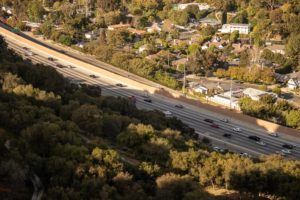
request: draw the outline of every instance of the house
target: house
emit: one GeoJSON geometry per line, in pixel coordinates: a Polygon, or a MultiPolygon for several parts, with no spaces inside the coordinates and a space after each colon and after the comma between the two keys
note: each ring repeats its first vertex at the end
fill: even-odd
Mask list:
{"type": "Polygon", "coordinates": [[[207,10],[211,8],[210,5],[209,5],[205,3],[182,3],[178,4],[175,4],[173,7],[174,10],[183,10],[187,8],[189,6],[198,6],[199,10],[207,10]]]}
{"type": "Polygon", "coordinates": [[[288,82],[287,83],[288,88],[294,90],[292,89],[296,89],[299,88],[300,84],[300,80],[299,80],[296,78],[290,78],[288,82]]]}
{"type": "Polygon", "coordinates": [[[201,46],[201,50],[207,50],[209,48],[209,44],[207,43],[205,43],[205,44],[201,46]]]}
{"type": "Polygon", "coordinates": [[[247,96],[251,98],[252,100],[259,101],[261,97],[265,96],[266,95],[270,95],[274,98],[277,98],[278,97],[277,94],[269,92],[267,92],[260,90],[252,88],[246,88],[243,92],[244,96],[247,96]]]}
{"type": "Polygon", "coordinates": [[[1,10],[5,12],[10,15],[14,14],[13,13],[13,8],[2,6],[1,10]]]}
{"type": "Polygon", "coordinates": [[[136,35],[141,36],[147,33],[145,32],[147,31],[132,28],[129,28],[127,29],[128,31],[129,32],[136,35]]]}
{"type": "Polygon", "coordinates": [[[221,22],[215,19],[211,18],[205,18],[200,20],[201,25],[205,27],[210,26],[217,26],[221,24],[221,22]]]}
{"type": "Polygon", "coordinates": [[[207,99],[208,100],[221,105],[227,107],[231,109],[240,110],[240,108],[238,98],[225,96],[221,94],[216,94],[218,95],[215,95],[211,97],[206,97],[207,99]]]}
{"type": "Polygon", "coordinates": [[[197,84],[199,85],[197,85],[192,88],[193,91],[199,93],[207,95],[208,93],[208,91],[209,89],[203,85],[197,84]]]}
{"type": "Polygon", "coordinates": [[[238,43],[234,43],[231,45],[233,49],[232,52],[236,54],[240,53],[245,50],[247,49],[251,49],[253,47],[249,44],[244,44],[240,42],[238,43]]]}
{"type": "Polygon", "coordinates": [[[151,26],[146,28],[148,33],[156,33],[154,32],[160,33],[162,29],[161,28],[160,24],[157,23],[153,23],[151,26]]]}
{"type": "Polygon", "coordinates": [[[85,38],[91,40],[96,39],[100,34],[100,32],[98,31],[92,31],[85,33],[85,38]]]}
{"type": "Polygon", "coordinates": [[[233,33],[231,32],[237,31],[241,34],[246,34],[250,33],[250,25],[248,24],[225,24],[221,26],[223,27],[217,31],[220,31],[218,32],[225,33],[233,33]]]}
{"type": "Polygon", "coordinates": [[[181,66],[185,65],[188,61],[188,59],[186,58],[181,58],[176,60],[175,60],[171,62],[171,65],[177,68],[175,69],[178,70],[179,70],[181,66]]]}
{"type": "Polygon", "coordinates": [[[79,42],[75,45],[80,48],[84,48],[85,43],[83,42],[79,42]]]}
{"type": "Polygon", "coordinates": [[[131,25],[129,24],[125,24],[119,23],[121,24],[109,25],[107,29],[111,31],[120,30],[122,30],[130,28],[131,25]]]}
{"type": "Polygon", "coordinates": [[[149,50],[149,45],[147,44],[143,44],[145,45],[140,46],[138,50],[139,53],[141,53],[145,51],[149,50]]]}
{"type": "Polygon", "coordinates": [[[285,53],[285,46],[283,45],[273,45],[269,46],[265,49],[268,49],[274,53],[278,53],[284,55],[285,53]]]}

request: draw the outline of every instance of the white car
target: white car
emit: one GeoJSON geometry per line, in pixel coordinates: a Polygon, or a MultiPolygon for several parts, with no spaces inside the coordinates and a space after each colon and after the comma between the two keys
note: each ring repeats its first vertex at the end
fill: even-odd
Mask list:
{"type": "Polygon", "coordinates": [[[267,145],[262,141],[257,141],[256,143],[262,146],[263,146],[267,145]]]}
{"type": "Polygon", "coordinates": [[[167,116],[169,116],[173,114],[169,111],[164,111],[163,113],[167,116]]]}
{"type": "Polygon", "coordinates": [[[229,123],[229,120],[225,118],[226,119],[221,119],[220,121],[227,123],[229,123]]]}
{"type": "Polygon", "coordinates": [[[233,127],[233,131],[237,132],[241,132],[241,129],[239,127],[235,127],[234,129],[233,127]]]}
{"type": "Polygon", "coordinates": [[[214,148],[213,146],[213,150],[217,152],[221,152],[220,153],[224,152],[224,149],[223,149],[219,147],[215,146],[214,148]]]}
{"type": "Polygon", "coordinates": [[[248,153],[242,152],[241,151],[240,156],[245,157],[251,157],[248,153]]]}
{"type": "Polygon", "coordinates": [[[292,153],[291,150],[287,149],[282,149],[281,152],[285,154],[291,154],[292,153]]]}

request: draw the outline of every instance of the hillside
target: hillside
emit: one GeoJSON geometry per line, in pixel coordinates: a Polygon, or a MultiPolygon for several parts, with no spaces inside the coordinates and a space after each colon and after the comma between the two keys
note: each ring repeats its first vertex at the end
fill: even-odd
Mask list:
{"type": "Polygon", "coordinates": [[[211,151],[208,145],[197,140],[192,130],[175,118],[165,118],[163,114],[157,111],[151,111],[139,110],[131,103],[127,99],[101,96],[101,89],[94,86],[83,85],[79,87],[71,84],[52,68],[41,65],[36,65],[24,60],[7,48],[6,44],[1,37],[0,42],[0,179],[0,199],[30,199],[33,194],[39,194],[43,191],[43,199],[150,199],[164,200],[219,199],[264,199],[268,196],[272,199],[286,199],[293,200],[300,199],[300,161],[285,160],[277,155],[254,160],[231,153],[221,154],[211,151]],[[235,195],[214,195],[205,190],[207,186],[236,190],[235,195]]]}

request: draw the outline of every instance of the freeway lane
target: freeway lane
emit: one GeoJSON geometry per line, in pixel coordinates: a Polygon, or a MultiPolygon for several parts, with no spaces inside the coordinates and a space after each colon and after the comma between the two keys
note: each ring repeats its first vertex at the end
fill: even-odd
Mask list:
{"type": "MultiPolygon", "coordinates": [[[[57,68],[57,70],[66,76],[73,79],[86,80],[87,83],[102,85],[103,94],[118,96],[127,96],[134,95],[138,98],[137,106],[140,108],[153,109],[162,110],[160,111],[168,110],[184,122],[188,124],[202,134],[208,134],[207,136],[222,140],[228,144],[228,148],[230,149],[230,143],[236,145],[240,146],[242,151],[246,150],[243,148],[249,149],[248,152],[252,154],[253,150],[257,155],[274,153],[282,149],[281,145],[284,143],[289,143],[296,144],[291,141],[287,141],[282,138],[276,138],[268,136],[263,132],[259,132],[254,129],[248,129],[241,127],[244,130],[240,133],[233,133],[232,128],[239,126],[235,122],[231,123],[224,123],[213,117],[206,114],[196,107],[184,104],[185,108],[181,109],[175,108],[174,105],[179,102],[174,100],[170,100],[164,97],[159,98],[156,96],[151,96],[153,103],[147,103],[143,101],[142,93],[129,86],[121,89],[115,86],[116,81],[103,77],[99,73],[100,79],[93,79],[87,76],[92,72],[80,68],[80,66],[76,66],[76,68],[71,70],[66,68],[63,69],[57,68]],[[266,144],[267,142],[267,146],[260,146],[246,137],[250,135],[259,135],[266,144]],[[209,126],[209,124],[203,121],[206,118],[214,119],[221,127],[221,129],[215,129],[209,126]],[[230,133],[233,135],[232,139],[227,139],[222,137],[223,133],[230,133]]],[[[53,66],[57,63],[60,63],[66,65],[71,63],[57,61],[56,63],[50,62],[46,59],[48,55],[39,56],[42,52],[34,52],[39,55],[32,56],[32,59],[36,59],[37,62],[41,62],[53,66]]],[[[10,47],[21,53],[25,51],[19,46],[10,42],[9,43],[10,47]]],[[[294,149],[291,158],[300,158],[299,149],[294,149]]],[[[220,119],[224,117],[220,117],[220,119]]]]}

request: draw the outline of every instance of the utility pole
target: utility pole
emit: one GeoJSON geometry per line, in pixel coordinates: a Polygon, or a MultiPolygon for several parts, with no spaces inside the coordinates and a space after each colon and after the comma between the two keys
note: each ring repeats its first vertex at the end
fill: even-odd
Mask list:
{"type": "Polygon", "coordinates": [[[231,78],[230,91],[230,111],[232,108],[232,78],[231,78]]]}
{"type": "MultiPolygon", "coordinates": [[[[184,77],[183,82],[183,86],[182,91],[185,97],[186,93],[185,91],[186,85],[186,62],[184,65],[184,75],[183,79],[184,77]]],[[[187,63],[188,61],[188,55],[187,57],[187,63]]]]}

